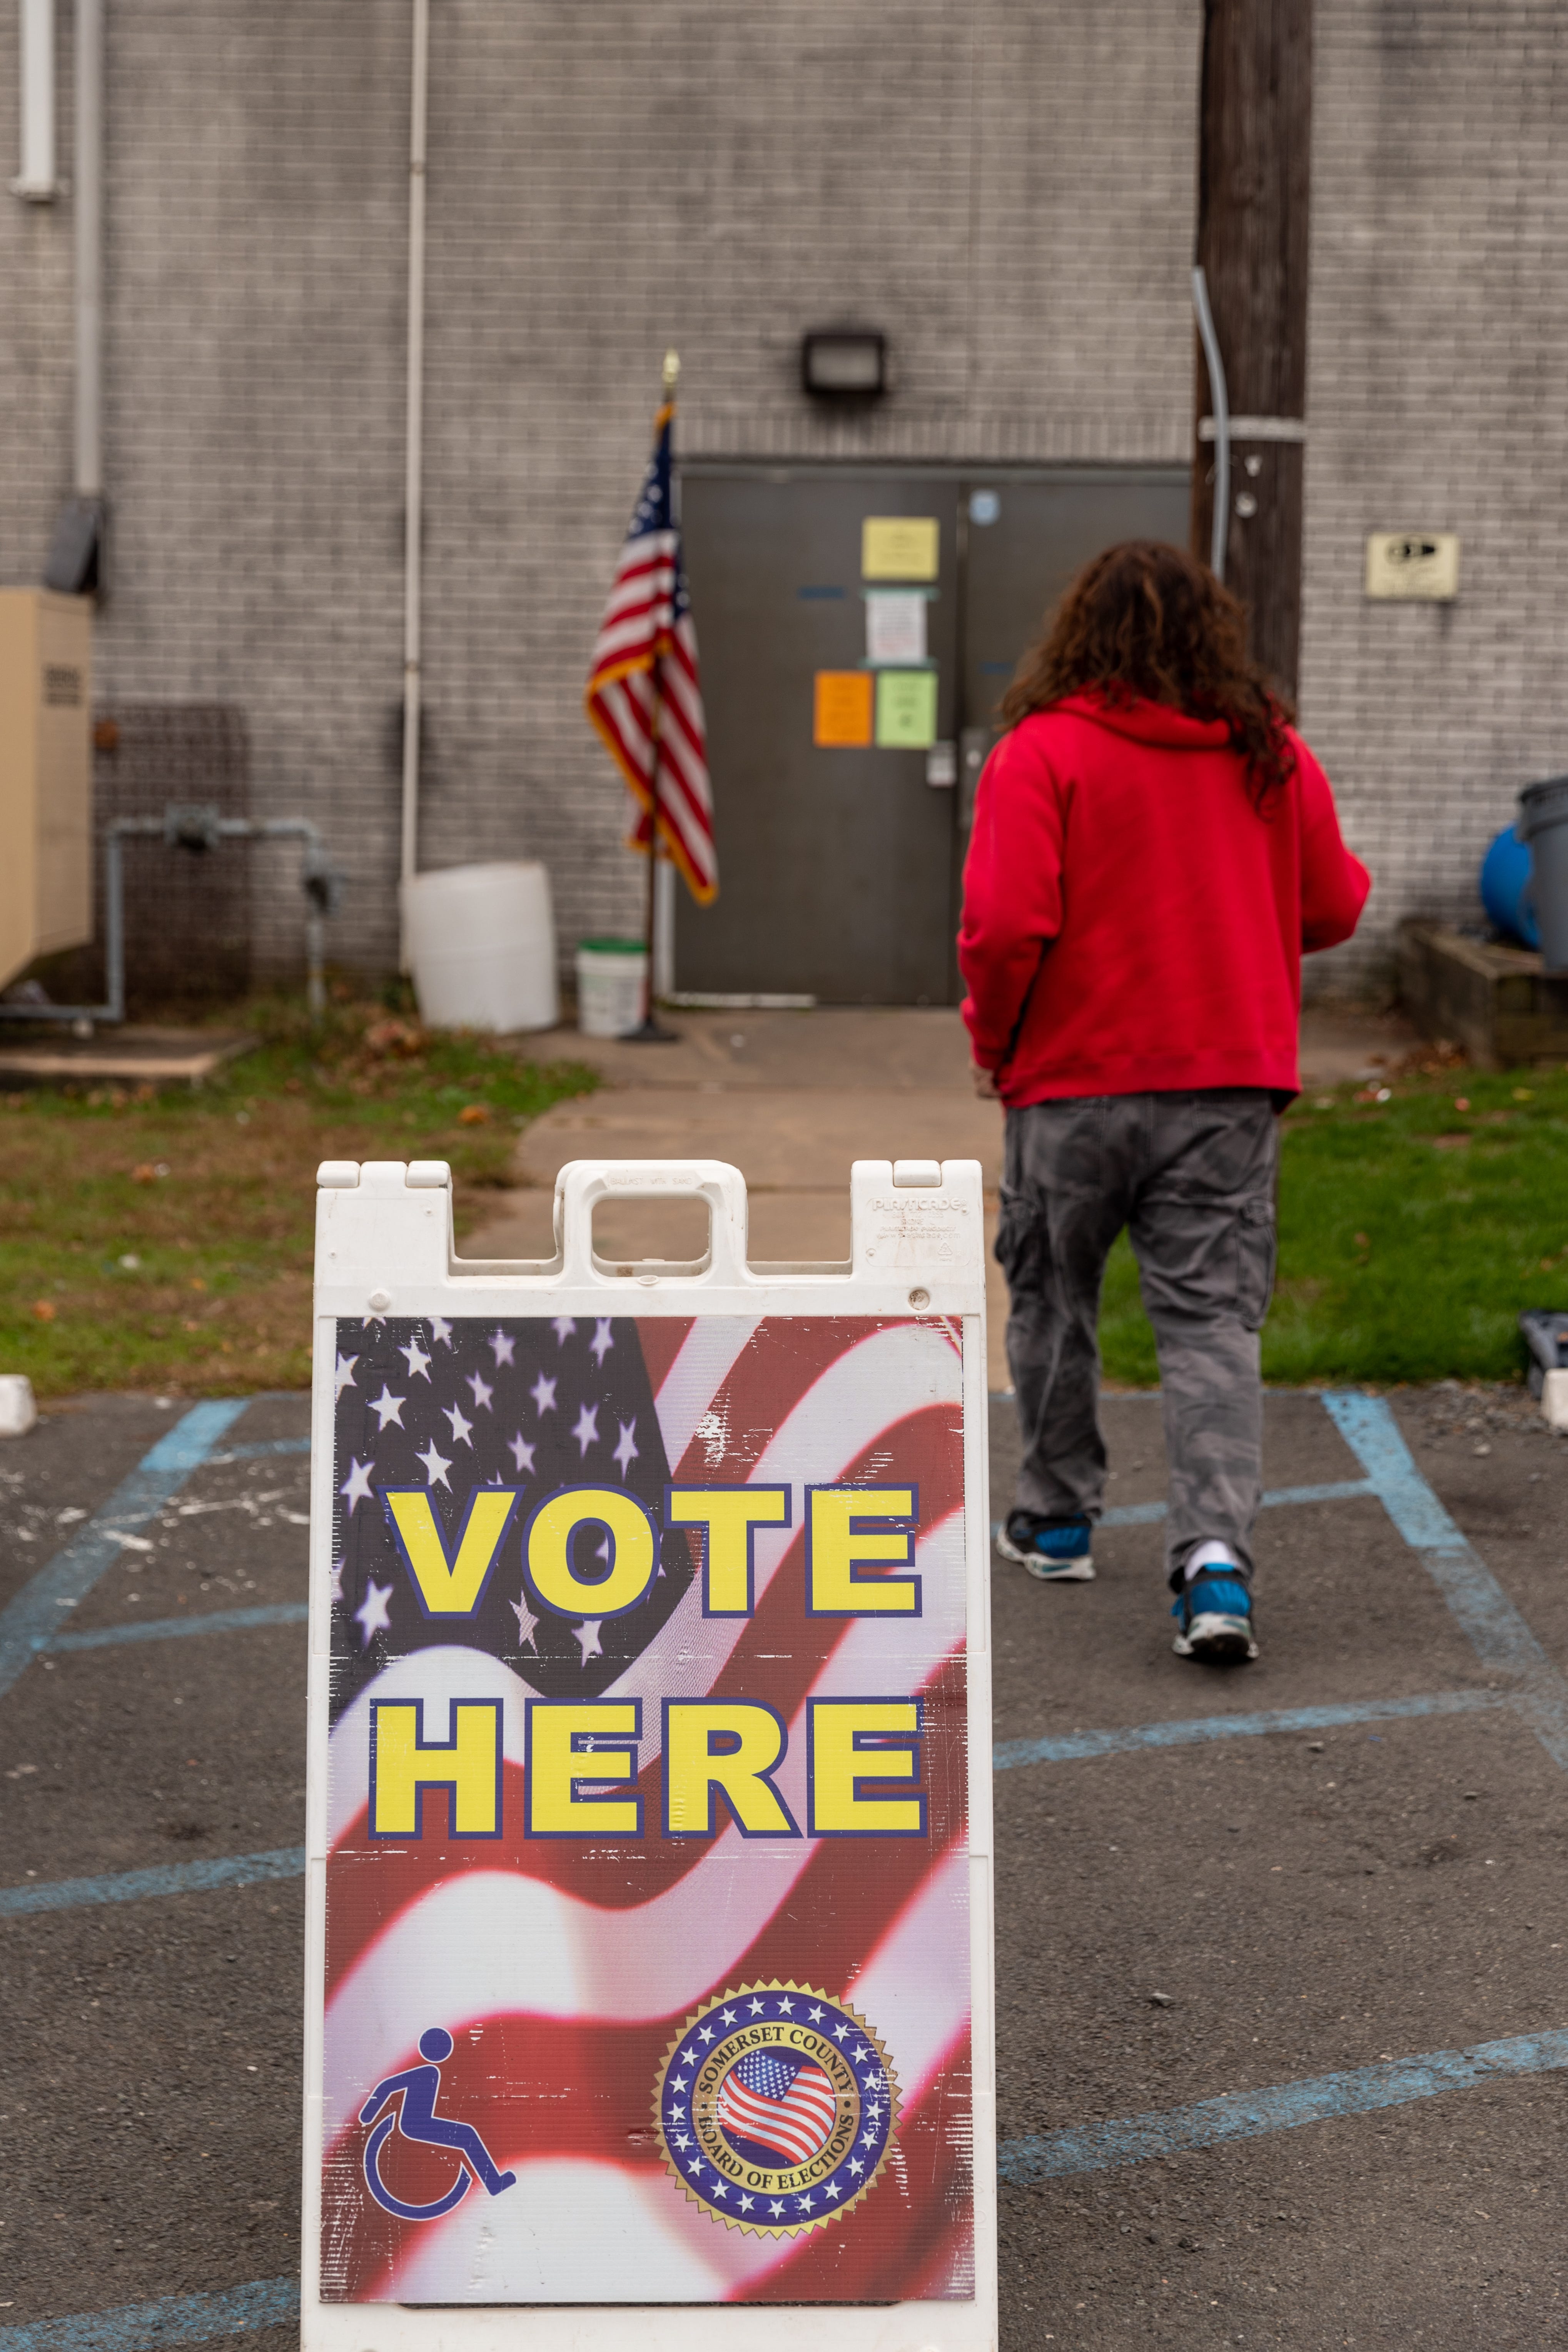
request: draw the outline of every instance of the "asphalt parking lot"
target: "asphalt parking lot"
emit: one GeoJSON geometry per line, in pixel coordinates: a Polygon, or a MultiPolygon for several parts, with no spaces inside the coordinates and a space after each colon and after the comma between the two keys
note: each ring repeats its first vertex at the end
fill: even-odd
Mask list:
{"type": "MultiPolygon", "coordinates": [[[[1155,1399],[1107,1400],[1114,1481],[1093,1585],[1043,1588],[998,1562],[994,1584],[1003,2344],[1538,2346],[1563,2341],[1564,1773],[1568,1769],[1568,1454],[1520,1396],[1443,1389],[1373,1400],[1271,1394],[1258,1586],[1263,1654],[1253,1667],[1219,1673],[1174,1659],[1159,1563],[1163,1461],[1155,1399]]],[[[0,2352],[117,2352],[237,2334],[279,2351],[296,2339],[308,1402],[290,1396],[195,1409],[142,1399],[81,1400],[0,1456],[0,1962],[7,1997],[1,2068],[0,2352]]],[[[1013,1445],[1010,1406],[992,1405],[994,1499],[1005,1501],[1013,1445]]]]}

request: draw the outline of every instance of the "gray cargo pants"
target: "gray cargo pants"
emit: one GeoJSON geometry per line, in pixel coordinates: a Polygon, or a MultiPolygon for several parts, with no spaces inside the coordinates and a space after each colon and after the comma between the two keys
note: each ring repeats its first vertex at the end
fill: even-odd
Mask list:
{"type": "Polygon", "coordinates": [[[1103,1507],[1106,1457],[1097,1413],[1100,1360],[1096,1332],[1105,1258],[1124,1225],[1139,1264],[1142,1301],[1156,1336],[1170,1478],[1166,1558],[1173,1587],[1188,1552],[1204,1540],[1224,1541],[1250,1570],[1250,1534],[1261,1496],[1261,1395],[1258,1336],[1274,1276],[1277,1125],[1268,1092],[1242,1088],[1063,1099],[1008,1110],[997,1255],[1012,1297],[1006,1341],[1025,1447],[1014,1507],[1050,1519],[1098,1518],[1103,1507]]]}

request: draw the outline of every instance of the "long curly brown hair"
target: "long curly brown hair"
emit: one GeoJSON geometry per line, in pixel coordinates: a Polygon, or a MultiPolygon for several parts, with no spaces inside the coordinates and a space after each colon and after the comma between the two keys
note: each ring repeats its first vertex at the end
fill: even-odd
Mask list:
{"type": "Polygon", "coordinates": [[[1246,613],[1239,601],[1184,550],[1158,541],[1130,541],[1111,548],[1085,564],[1047,616],[1043,636],[1022,658],[999,709],[1008,727],[1078,692],[1096,691],[1113,708],[1142,698],[1205,720],[1224,720],[1233,746],[1246,760],[1249,792],[1260,814],[1285,786],[1295,764],[1286,730],[1295,717],[1292,706],[1271,688],[1247,651],[1246,613]]]}

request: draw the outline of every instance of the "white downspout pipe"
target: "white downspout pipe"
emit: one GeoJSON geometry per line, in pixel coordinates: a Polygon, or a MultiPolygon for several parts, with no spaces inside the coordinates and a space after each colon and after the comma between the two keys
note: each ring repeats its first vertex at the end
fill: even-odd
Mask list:
{"type": "Polygon", "coordinates": [[[413,0],[408,236],[405,474],[405,538],[404,621],[404,708],[400,877],[405,889],[417,871],[420,727],[423,382],[428,0],[413,0]]]}
{"type": "Polygon", "coordinates": [[[19,176],[11,184],[13,194],[31,203],[50,203],[58,194],[56,148],[55,0],[20,0],[20,88],[21,106],[19,176]]]}
{"type": "Polygon", "coordinates": [[[79,499],[100,499],[103,495],[102,415],[103,153],[104,133],[104,0],[78,0],[76,14],[76,152],[74,165],[76,350],[75,486],[79,499]]]}

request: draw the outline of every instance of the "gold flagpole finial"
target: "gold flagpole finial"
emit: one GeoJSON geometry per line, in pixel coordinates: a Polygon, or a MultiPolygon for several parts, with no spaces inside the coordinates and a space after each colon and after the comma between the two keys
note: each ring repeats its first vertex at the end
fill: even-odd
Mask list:
{"type": "Polygon", "coordinates": [[[662,377],[664,393],[667,399],[673,396],[680,371],[679,356],[674,349],[668,349],[664,356],[662,377]]]}

